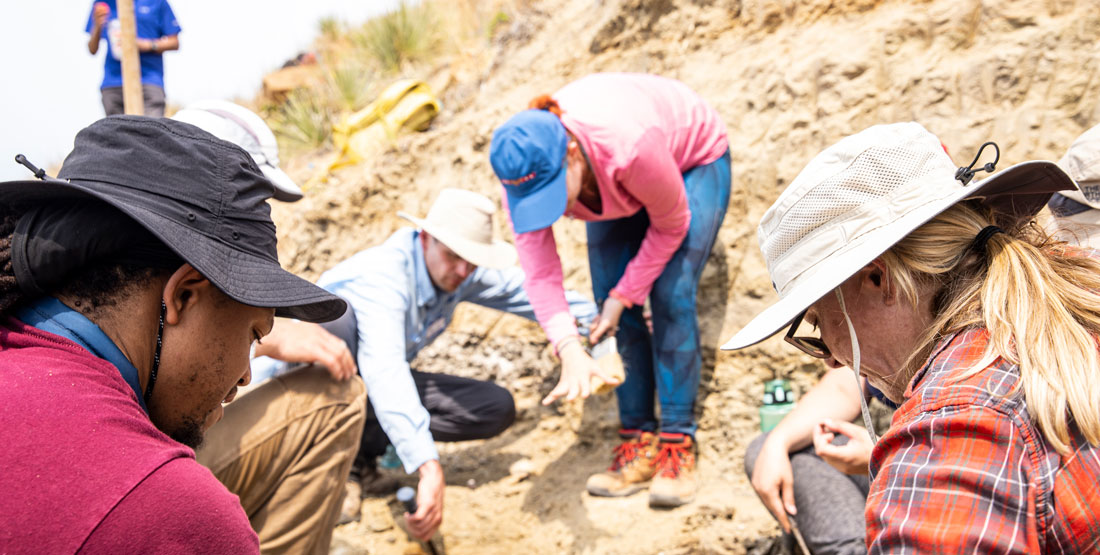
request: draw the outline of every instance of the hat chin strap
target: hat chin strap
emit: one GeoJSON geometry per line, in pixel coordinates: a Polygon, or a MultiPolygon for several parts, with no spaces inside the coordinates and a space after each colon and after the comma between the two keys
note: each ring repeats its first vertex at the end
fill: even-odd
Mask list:
{"type": "Polygon", "coordinates": [[[870,415],[865,394],[862,387],[860,368],[860,353],[857,336],[854,327],[846,310],[843,296],[839,286],[834,291],[847,324],[852,346],[853,360],[852,371],[853,369],[859,390],[859,396],[864,423],[873,444],[877,444],[878,440],[878,436],[875,431],[870,415]]]}

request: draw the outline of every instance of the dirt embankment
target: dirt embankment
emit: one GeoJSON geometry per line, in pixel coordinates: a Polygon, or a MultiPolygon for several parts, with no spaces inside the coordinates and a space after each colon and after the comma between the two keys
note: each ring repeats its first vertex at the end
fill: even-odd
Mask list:
{"type": "MultiPolygon", "coordinates": [[[[742,476],[741,456],[757,428],[756,409],[762,382],[776,374],[791,377],[802,390],[812,384],[822,369],[774,339],[739,353],[716,353],[714,348],[774,298],[756,243],[755,225],[766,208],[814,154],[838,139],[875,123],[916,120],[940,136],[958,162],[965,164],[984,140],[998,141],[1004,165],[1032,158],[1057,159],[1075,136],[1100,120],[1100,13],[1094,2],[1067,0],[934,0],[923,2],[858,0],[569,0],[531,3],[519,11],[485,51],[463,64],[439,67],[429,79],[441,94],[445,109],[428,132],[401,138],[393,148],[368,164],[343,171],[300,203],[275,208],[284,265],[311,278],[357,250],[379,243],[403,222],[396,210],[425,214],[440,187],[455,186],[501,196],[487,160],[491,131],[534,96],[595,71],[640,71],[676,77],[694,88],[721,113],[730,133],[735,191],[699,295],[706,368],[699,399],[700,491],[696,503],[671,511],[650,511],[643,494],[620,500],[595,499],[583,494],[584,479],[608,463],[616,420],[613,398],[592,399],[582,407],[541,407],[537,401],[556,380],[556,368],[535,325],[476,309],[463,309],[449,333],[419,357],[419,367],[498,380],[516,393],[519,417],[513,428],[494,440],[442,446],[449,483],[443,532],[450,553],[744,553],[777,530],[742,476]]],[[[347,552],[392,553],[413,549],[393,525],[392,507],[383,500],[366,501],[363,522],[339,528],[336,542],[347,552]]],[[[589,291],[582,225],[564,220],[555,225],[568,287],[589,291]]],[[[292,161],[291,171],[305,180],[311,158],[292,161]]]]}

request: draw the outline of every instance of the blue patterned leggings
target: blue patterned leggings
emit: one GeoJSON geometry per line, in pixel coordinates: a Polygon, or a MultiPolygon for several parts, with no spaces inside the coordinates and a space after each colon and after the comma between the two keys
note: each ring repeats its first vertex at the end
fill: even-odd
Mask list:
{"type": "MultiPolygon", "coordinates": [[[[694,409],[700,379],[701,361],[696,295],[701,273],[722,223],[729,203],[731,176],[729,151],[725,155],[709,164],[692,168],[683,174],[691,215],[690,229],[684,240],[654,284],[650,295],[653,329],[652,336],[645,325],[641,305],[624,311],[616,338],[626,369],[626,380],[616,389],[622,428],[695,435],[694,409]],[[661,422],[656,418],[655,397],[660,403],[661,422]]],[[[629,218],[587,223],[588,256],[595,300],[601,304],[624,273],[627,264],[637,253],[649,224],[645,209],[629,218]]]]}

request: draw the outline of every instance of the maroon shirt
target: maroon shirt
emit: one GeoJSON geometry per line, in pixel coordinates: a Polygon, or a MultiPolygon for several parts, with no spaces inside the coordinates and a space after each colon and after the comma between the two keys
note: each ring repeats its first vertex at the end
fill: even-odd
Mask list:
{"type": "Polygon", "coordinates": [[[258,541],[237,498],[195,461],[193,451],[156,430],[117,368],[68,340],[8,318],[0,321],[0,553],[258,553],[258,541]]]}

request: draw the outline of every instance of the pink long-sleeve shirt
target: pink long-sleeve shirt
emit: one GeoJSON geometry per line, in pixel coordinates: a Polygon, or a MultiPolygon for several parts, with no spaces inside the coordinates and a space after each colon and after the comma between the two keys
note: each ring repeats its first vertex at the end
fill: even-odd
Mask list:
{"type": "MultiPolygon", "coordinates": [[[[692,168],[714,162],[729,149],[725,127],[716,111],[709,107],[696,93],[679,81],[651,75],[606,73],[591,75],[571,83],[552,95],[563,111],[561,119],[567,130],[575,136],[588,157],[602,199],[602,213],[594,213],[577,201],[564,215],[588,221],[604,221],[632,216],[644,207],[651,221],[636,256],[632,259],[611,294],[632,304],[643,304],[654,283],[687,234],[691,217],[682,174],[692,168]]],[[[551,227],[515,235],[520,261],[527,276],[525,286],[539,322],[553,345],[578,333],[564,296],[562,269],[551,227]]]]}

